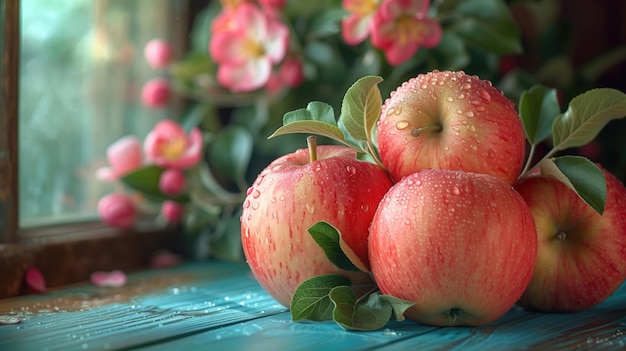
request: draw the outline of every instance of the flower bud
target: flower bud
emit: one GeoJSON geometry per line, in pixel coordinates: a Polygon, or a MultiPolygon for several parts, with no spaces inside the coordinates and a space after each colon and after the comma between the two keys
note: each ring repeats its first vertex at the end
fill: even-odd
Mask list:
{"type": "Polygon", "coordinates": [[[165,79],[161,78],[156,78],[147,82],[143,87],[141,93],[141,99],[144,105],[150,108],[159,108],[164,106],[168,103],[170,99],[171,93],[169,82],[165,79]]]}
{"type": "Polygon", "coordinates": [[[154,69],[160,69],[165,67],[171,62],[172,56],[172,50],[171,46],[167,41],[160,39],[153,39],[148,42],[144,49],[144,56],[149,65],[154,69]]]}
{"type": "Polygon", "coordinates": [[[175,196],[181,193],[184,189],[186,185],[186,179],[184,174],[181,170],[174,168],[169,168],[162,173],[159,180],[159,188],[162,193],[169,196],[175,196]]]}
{"type": "Polygon", "coordinates": [[[179,223],[182,217],[184,212],[184,208],[181,204],[174,201],[170,201],[168,200],[163,203],[161,210],[161,215],[170,223],[174,224],[179,223]]]}
{"type": "Polygon", "coordinates": [[[134,204],[130,197],[122,193],[115,193],[104,196],[98,203],[98,212],[100,217],[103,222],[110,226],[124,229],[131,228],[134,224],[137,214],[134,204]]]}

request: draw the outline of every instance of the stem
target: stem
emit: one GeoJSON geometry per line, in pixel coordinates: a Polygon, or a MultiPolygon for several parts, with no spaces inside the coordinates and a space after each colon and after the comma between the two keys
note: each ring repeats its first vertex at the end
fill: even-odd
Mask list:
{"type": "Polygon", "coordinates": [[[317,160],[317,140],[315,135],[311,135],[307,137],[307,145],[309,150],[310,158],[310,162],[313,162],[317,160]]]}
{"type": "Polygon", "coordinates": [[[527,160],[525,165],[521,173],[523,175],[529,171],[534,154],[536,150],[536,145],[532,144],[530,147],[529,154],[527,157],[527,160]]]}
{"type": "Polygon", "coordinates": [[[557,149],[553,148],[536,163],[531,167],[529,167],[530,163],[530,157],[528,162],[527,160],[527,165],[524,169],[519,178],[521,178],[524,176],[538,165],[539,165],[545,160],[553,156],[557,151],[557,149]]]}
{"type": "Polygon", "coordinates": [[[414,129],[411,130],[411,134],[413,137],[417,137],[418,136],[424,131],[431,131],[438,132],[442,130],[442,126],[438,124],[433,124],[435,125],[430,125],[414,129]]]}

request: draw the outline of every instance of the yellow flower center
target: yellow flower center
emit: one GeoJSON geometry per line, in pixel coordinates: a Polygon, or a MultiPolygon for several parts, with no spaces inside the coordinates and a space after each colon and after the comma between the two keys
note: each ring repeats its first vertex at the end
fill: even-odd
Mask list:
{"type": "Polygon", "coordinates": [[[248,39],[244,43],[242,48],[244,56],[247,57],[255,58],[263,56],[265,52],[264,48],[258,43],[252,40],[248,39]]]}
{"type": "Polygon", "coordinates": [[[428,29],[426,25],[414,17],[410,16],[402,16],[396,20],[395,24],[394,32],[394,36],[398,38],[399,45],[404,45],[409,42],[422,42],[424,38],[428,33],[428,29]]]}
{"type": "Polygon", "coordinates": [[[351,13],[355,13],[364,16],[368,15],[374,12],[378,7],[379,0],[356,0],[351,2],[346,6],[345,10],[351,13]]]}
{"type": "Polygon", "coordinates": [[[175,160],[180,158],[183,154],[187,146],[187,142],[185,138],[177,138],[169,140],[160,146],[160,151],[161,155],[165,158],[169,160],[175,160]]]}

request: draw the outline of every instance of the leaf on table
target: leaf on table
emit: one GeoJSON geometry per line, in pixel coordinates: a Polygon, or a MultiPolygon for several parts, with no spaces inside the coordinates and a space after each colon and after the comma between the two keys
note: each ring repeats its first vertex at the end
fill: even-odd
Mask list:
{"type": "MultiPolygon", "coordinates": [[[[397,321],[404,321],[404,312],[415,304],[415,302],[404,300],[390,295],[380,294],[378,298],[390,304],[392,308],[394,319],[397,321]]],[[[379,293],[373,293],[374,295],[379,293]]]]}
{"type": "Polygon", "coordinates": [[[558,151],[573,147],[579,147],[584,145],[593,140],[607,123],[615,119],[619,119],[626,116],[626,94],[618,90],[609,88],[599,88],[590,90],[577,96],[570,101],[568,109],[557,117],[553,125],[553,150],[558,151]]]}
{"type": "Polygon", "coordinates": [[[324,221],[318,222],[309,228],[308,231],[316,242],[322,249],[329,260],[336,266],[341,269],[351,271],[358,271],[369,272],[367,268],[354,252],[345,242],[341,237],[340,233],[335,227],[324,221]]]}
{"type": "Polygon", "coordinates": [[[604,211],[606,200],[606,180],[603,172],[598,166],[586,158],[579,156],[567,155],[545,160],[540,164],[541,174],[553,177],[561,181],[571,189],[597,212],[601,215],[604,211]]]}
{"type": "Polygon", "coordinates": [[[333,316],[333,320],[343,328],[347,330],[369,331],[383,328],[391,318],[392,314],[392,305],[383,299],[380,299],[380,295],[376,294],[369,295],[366,303],[360,303],[356,298],[352,289],[347,286],[338,286],[331,290],[329,296],[334,305],[333,316]]]}
{"type": "Polygon", "coordinates": [[[291,316],[293,321],[305,320],[320,321],[332,320],[333,304],[329,296],[330,291],[334,288],[340,286],[344,286],[349,287],[351,283],[350,279],[342,275],[336,274],[330,274],[313,277],[305,281],[296,289],[290,305],[291,316]]]}
{"type": "Polygon", "coordinates": [[[559,106],[556,89],[551,89],[541,85],[535,85],[521,94],[519,102],[519,112],[528,141],[532,145],[537,145],[551,135],[554,121],[561,111],[559,106]]]}

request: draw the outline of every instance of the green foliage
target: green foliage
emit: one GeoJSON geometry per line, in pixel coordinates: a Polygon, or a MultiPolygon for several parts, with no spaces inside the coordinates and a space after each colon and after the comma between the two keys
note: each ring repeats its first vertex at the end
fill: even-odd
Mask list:
{"type": "Polygon", "coordinates": [[[159,189],[159,180],[161,175],[164,171],[164,169],[158,166],[152,165],[140,168],[122,177],[122,182],[130,188],[141,193],[148,198],[155,201],[174,200],[178,202],[185,202],[189,201],[188,197],[184,195],[173,197],[163,194],[159,189]]]}
{"type": "Polygon", "coordinates": [[[330,261],[334,263],[334,265],[341,269],[351,271],[362,271],[362,268],[357,267],[357,265],[364,266],[361,264],[357,264],[353,263],[349,256],[341,249],[346,245],[342,244],[342,240],[339,231],[327,222],[318,222],[309,228],[308,231],[315,241],[322,249],[330,261]]]}
{"type": "Polygon", "coordinates": [[[531,145],[536,145],[543,141],[551,135],[553,123],[560,111],[557,97],[555,89],[550,89],[540,85],[537,85],[522,93],[519,103],[519,113],[522,120],[525,132],[528,140],[531,145]]]}

